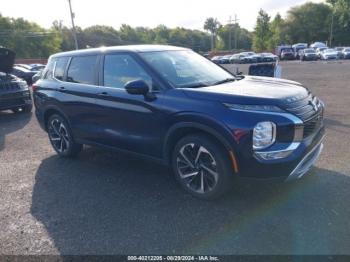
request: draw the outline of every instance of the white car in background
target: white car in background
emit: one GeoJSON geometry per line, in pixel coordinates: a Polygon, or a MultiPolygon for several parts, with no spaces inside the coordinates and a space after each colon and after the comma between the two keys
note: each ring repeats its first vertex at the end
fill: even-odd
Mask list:
{"type": "Polygon", "coordinates": [[[342,51],[342,56],[340,56],[344,59],[350,59],[350,47],[345,47],[342,51]]]}
{"type": "Polygon", "coordinates": [[[329,48],[327,47],[320,47],[316,49],[316,54],[319,59],[323,59],[322,58],[321,56],[323,51],[329,48]]]}
{"type": "Polygon", "coordinates": [[[324,60],[338,59],[338,52],[334,49],[326,49],[322,51],[321,55],[321,59],[324,60]]]}

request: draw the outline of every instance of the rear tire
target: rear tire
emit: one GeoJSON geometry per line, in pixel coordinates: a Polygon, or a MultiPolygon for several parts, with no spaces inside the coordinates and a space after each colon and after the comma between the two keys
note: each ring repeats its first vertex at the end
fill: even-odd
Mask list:
{"type": "Polygon", "coordinates": [[[50,116],[47,123],[47,128],[49,139],[53,148],[59,156],[66,157],[73,157],[79,154],[82,149],[82,145],[75,142],[72,133],[66,120],[61,116],[57,114],[53,114],[55,115],[50,116]]]}
{"type": "Polygon", "coordinates": [[[211,200],[220,197],[226,193],[232,188],[235,175],[232,166],[227,150],[221,145],[208,136],[207,135],[198,133],[186,136],[177,143],[173,151],[172,158],[172,168],[177,180],[186,191],[198,198],[206,200],[211,200]]]}

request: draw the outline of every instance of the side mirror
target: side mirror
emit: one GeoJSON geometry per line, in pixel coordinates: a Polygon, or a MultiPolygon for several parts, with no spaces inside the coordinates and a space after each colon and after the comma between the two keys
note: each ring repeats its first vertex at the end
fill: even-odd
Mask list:
{"type": "Polygon", "coordinates": [[[139,95],[143,95],[146,96],[149,92],[149,87],[145,81],[143,80],[134,80],[126,83],[124,87],[129,94],[139,95]]]}

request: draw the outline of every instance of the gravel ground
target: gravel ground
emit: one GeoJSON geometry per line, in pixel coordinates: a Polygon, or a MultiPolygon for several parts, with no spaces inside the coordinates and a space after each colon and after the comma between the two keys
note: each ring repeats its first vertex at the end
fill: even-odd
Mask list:
{"type": "MultiPolygon", "coordinates": [[[[310,175],[296,182],[287,184],[238,184],[229,195],[215,202],[204,202],[193,198],[182,191],[166,168],[140,159],[87,147],[76,160],[57,158],[50,145],[47,136],[40,128],[33,114],[25,115],[15,115],[9,112],[0,112],[0,254],[350,254],[350,162],[350,116],[348,112],[350,93],[350,61],[341,63],[305,62],[282,62],[283,77],[301,82],[307,86],[324,101],[327,107],[325,118],[327,133],[324,152],[310,175]]],[[[242,71],[246,72],[246,66],[242,66],[242,71]]]]}

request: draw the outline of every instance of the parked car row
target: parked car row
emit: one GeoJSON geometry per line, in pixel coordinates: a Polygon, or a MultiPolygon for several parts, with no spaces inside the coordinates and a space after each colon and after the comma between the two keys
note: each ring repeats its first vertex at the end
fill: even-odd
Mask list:
{"type": "Polygon", "coordinates": [[[45,67],[45,65],[44,64],[40,64],[36,63],[38,64],[15,64],[14,66],[27,69],[27,70],[32,71],[39,71],[44,69],[45,67]]]}
{"type": "Polygon", "coordinates": [[[16,76],[26,81],[28,85],[32,85],[37,79],[36,80],[35,76],[38,75],[40,76],[40,72],[45,68],[45,65],[41,64],[28,64],[30,65],[24,64],[14,64],[11,74],[16,76]]]}
{"type": "Polygon", "coordinates": [[[13,67],[15,58],[15,53],[11,50],[4,48],[0,48],[0,110],[11,110],[15,113],[20,113],[24,112],[27,113],[32,110],[32,103],[30,91],[28,85],[24,80],[25,78],[22,79],[13,74],[13,72],[17,72],[17,69],[13,67]]]}
{"type": "Polygon", "coordinates": [[[277,56],[271,53],[265,53],[245,52],[240,52],[242,53],[219,56],[214,56],[211,60],[217,64],[240,64],[257,63],[275,62],[278,58],[277,56]]]}
{"type": "Polygon", "coordinates": [[[321,42],[316,42],[309,47],[306,43],[299,43],[291,46],[289,45],[282,45],[277,47],[275,52],[278,57],[282,60],[292,60],[299,59],[302,61],[318,60],[319,59],[323,60],[342,59],[350,59],[350,47],[340,47],[330,48],[325,44],[321,42]]]}

